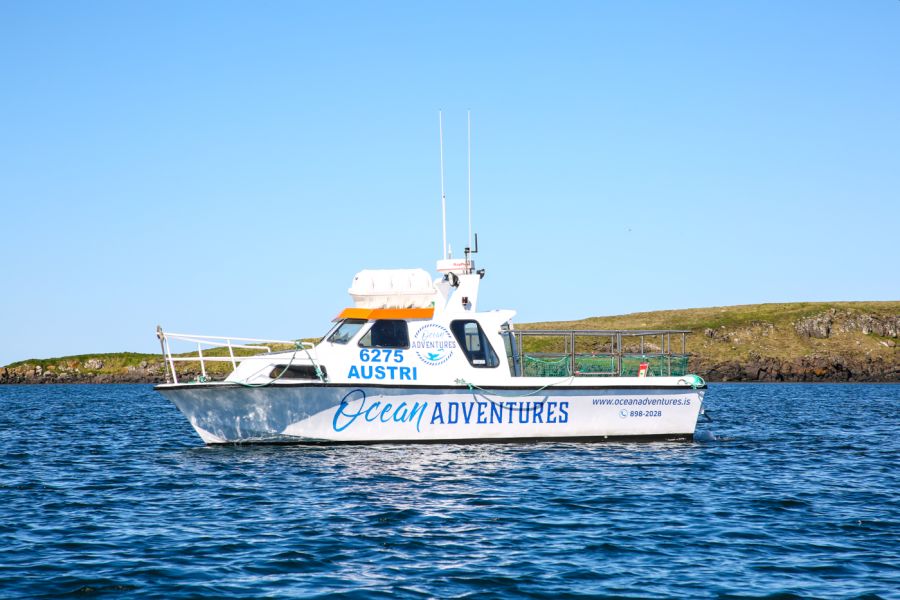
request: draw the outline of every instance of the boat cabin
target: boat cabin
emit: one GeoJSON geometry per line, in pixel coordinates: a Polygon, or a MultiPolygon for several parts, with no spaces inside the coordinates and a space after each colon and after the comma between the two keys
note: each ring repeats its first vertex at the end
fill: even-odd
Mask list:
{"type": "Polygon", "coordinates": [[[338,313],[330,330],[316,344],[172,334],[159,332],[172,380],[177,382],[176,361],[200,362],[200,381],[211,379],[205,362],[228,361],[234,369],[225,380],[257,385],[309,382],[403,386],[475,384],[479,386],[538,385],[547,378],[648,377],[676,377],[688,375],[687,330],[542,330],[514,327],[512,310],[477,311],[478,293],[484,271],[475,272],[473,261],[438,261],[443,276],[433,281],[424,269],[368,270],[357,273],[348,291],[355,304],[338,313]],[[197,343],[196,356],[176,356],[170,351],[170,339],[197,343]],[[205,356],[203,346],[225,346],[229,355],[207,348],[205,356]],[[677,352],[673,351],[671,338],[675,337],[677,352]]]}

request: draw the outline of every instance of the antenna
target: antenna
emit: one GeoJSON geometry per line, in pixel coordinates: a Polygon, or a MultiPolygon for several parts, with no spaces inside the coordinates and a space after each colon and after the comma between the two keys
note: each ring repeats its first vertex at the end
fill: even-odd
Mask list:
{"type": "Polygon", "coordinates": [[[442,111],[439,112],[440,166],[441,190],[442,223],[443,241],[442,255],[443,259],[447,259],[447,243],[446,220],[446,199],[444,185],[444,171],[443,148],[443,126],[442,111]]]}
{"type": "Polygon", "coordinates": [[[468,237],[469,247],[472,248],[472,204],[471,181],[471,110],[467,110],[467,156],[468,178],[468,237]]]}

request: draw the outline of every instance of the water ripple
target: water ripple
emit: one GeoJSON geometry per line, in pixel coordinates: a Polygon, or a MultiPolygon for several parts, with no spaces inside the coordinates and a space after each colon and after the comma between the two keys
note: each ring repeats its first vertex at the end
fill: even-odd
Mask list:
{"type": "Polygon", "coordinates": [[[462,598],[672,598],[900,598],[900,441],[900,387],[887,385],[722,385],[710,387],[716,440],[702,443],[459,445],[332,447],[203,447],[181,415],[147,386],[0,386],[0,544],[0,589],[3,597],[462,598]]]}

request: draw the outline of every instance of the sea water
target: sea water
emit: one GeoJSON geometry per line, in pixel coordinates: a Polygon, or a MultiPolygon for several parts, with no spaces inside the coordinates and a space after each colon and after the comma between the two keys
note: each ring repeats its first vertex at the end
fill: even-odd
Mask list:
{"type": "Polygon", "coordinates": [[[147,385],[0,386],[0,597],[128,597],[465,598],[538,597],[900,598],[900,385],[755,385],[710,385],[706,403],[713,422],[701,424],[702,442],[663,443],[205,447],[181,414],[147,385]]]}

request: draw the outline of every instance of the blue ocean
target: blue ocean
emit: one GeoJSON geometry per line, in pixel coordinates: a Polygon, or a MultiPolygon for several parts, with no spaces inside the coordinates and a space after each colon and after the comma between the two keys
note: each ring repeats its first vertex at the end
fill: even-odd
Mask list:
{"type": "Polygon", "coordinates": [[[713,384],[706,398],[712,422],[700,425],[705,441],[666,443],[205,447],[182,415],[147,385],[0,386],[0,598],[15,598],[591,598],[900,598],[900,385],[713,384]]]}

